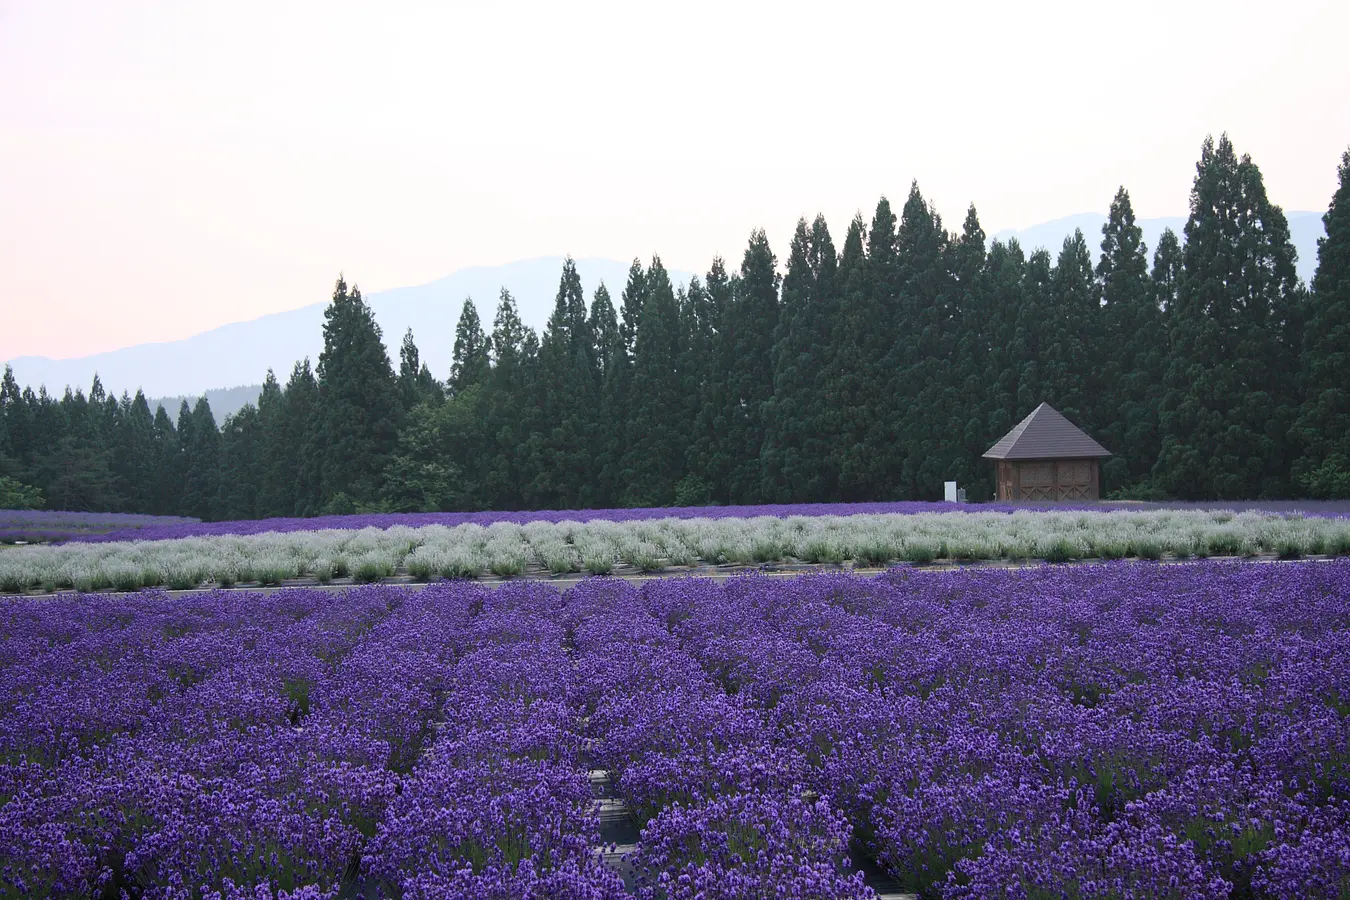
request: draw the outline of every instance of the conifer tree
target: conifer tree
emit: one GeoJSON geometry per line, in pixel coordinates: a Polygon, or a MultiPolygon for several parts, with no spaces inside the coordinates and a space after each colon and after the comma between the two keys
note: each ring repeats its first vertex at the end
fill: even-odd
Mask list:
{"type": "Polygon", "coordinates": [[[733,460],[728,480],[731,503],[758,503],[763,493],[763,479],[760,456],[764,440],[764,408],[773,395],[773,335],[778,322],[778,302],[779,276],[776,270],[776,260],[763,230],[753,231],[742,262],[739,280],[728,315],[734,353],[730,373],[728,397],[730,404],[726,426],[726,442],[733,460]]]}
{"type": "Polygon", "coordinates": [[[1027,259],[1020,291],[1013,295],[1015,324],[1012,354],[1015,361],[1016,385],[1014,422],[1018,420],[1044,401],[1056,405],[1064,402],[1051,391],[1051,380],[1044,367],[1049,355],[1047,345],[1052,339],[1052,326],[1049,322],[1053,315],[1052,281],[1053,265],[1048,250],[1037,247],[1027,259]]]}
{"type": "Polygon", "coordinates": [[[338,279],[330,305],[325,311],[324,346],[317,369],[319,392],[312,424],[310,443],[317,456],[321,504],[335,511],[348,505],[370,504],[377,500],[380,474],[396,440],[400,412],[396,380],[374,316],[355,285],[349,290],[343,278],[338,279]]]}
{"type": "Polygon", "coordinates": [[[189,413],[185,400],[180,410],[179,434],[184,453],[182,506],[185,514],[205,520],[217,519],[220,469],[220,434],[207,399],[202,395],[189,413]],[[188,424],[184,427],[185,417],[188,424]]]}
{"type": "Polygon", "coordinates": [[[182,514],[182,453],[176,429],[167,411],[161,406],[156,406],[153,435],[153,449],[155,469],[152,506],[149,511],[158,515],[182,514]]]}
{"type": "Polygon", "coordinates": [[[676,367],[680,377],[680,422],[686,436],[685,446],[684,475],[675,487],[674,503],[678,506],[707,506],[713,499],[711,483],[690,466],[691,449],[696,438],[695,429],[708,382],[712,377],[716,351],[716,325],[711,297],[698,276],[693,275],[687,287],[678,293],[680,328],[680,352],[676,367]]]}
{"type": "MultiPolygon", "coordinates": [[[[984,311],[987,338],[984,342],[988,349],[985,390],[987,417],[986,435],[996,439],[1004,434],[1029,412],[1018,407],[1023,369],[1018,362],[1026,358],[1025,340],[1019,325],[1022,310],[1027,305],[1024,296],[1032,282],[1039,283],[1047,279],[1048,255],[1039,266],[1035,280],[1028,277],[1029,263],[1019,243],[1014,238],[1005,243],[995,240],[986,259],[986,285],[984,311]]],[[[1028,396],[1035,396],[1035,391],[1027,391],[1028,396]]]]}
{"type": "Polygon", "coordinates": [[[826,500],[834,489],[829,467],[829,435],[824,406],[824,379],[831,362],[831,331],[837,312],[837,255],[823,216],[817,215],[809,230],[804,219],[799,220],[790,250],[787,271],[782,283],[782,298],[774,348],[774,394],[766,408],[766,438],[762,457],[765,473],[765,497],[779,502],[805,502],[826,500]]]}
{"type": "Polygon", "coordinates": [[[541,343],[539,360],[540,410],[540,432],[531,467],[533,477],[532,496],[539,505],[555,508],[578,508],[594,503],[597,493],[587,475],[594,458],[593,438],[600,423],[594,420],[599,391],[595,342],[590,328],[582,286],[573,259],[566,258],[554,307],[541,343]]]}
{"type": "Polygon", "coordinates": [[[892,437],[887,443],[892,455],[887,467],[901,496],[911,499],[938,499],[941,495],[941,483],[952,475],[953,444],[943,437],[950,434],[953,398],[956,310],[954,293],[948,269],[948,238],[937,211],[924,199],[916,183],[912,184],[896,235],[897,269],[894,339],[888,359],[890,391],[887,426],[892,437]]]}
{"type": "Polygon", "coordinates": [[[448,386],[451,396],[462,393],[472,386],[485,382],[488,376],[492,350],[490,341],[483,328],[472,298],[466,298],[456,330],[450,379],[448,386]]]}
{"type": "Polygon", "coordinates": [[[155,503],[155,482],[158,475],[154,450],[154,420],[143,392],[138,390],[133,400],[124,393],[118,407],[113,460],[113,471],[122,508],[131,512],[152,513],[155,503]]]}
{"type": "Polygon", "coordinates": [[[626,506],[670,506],[674,501],[675,484],[682,478],[686,436],[680,417],[681,381],[677,366],[680,351],[678,337],[680,326],[678,305],[667,273],[658,256],[654,257],[646,276],[643,307],[634,346],[631,405],[632,410],[627,437],[627,446],[621,462],[622,503],[626,506]]]}
{"type": "Polygon", "coordinates": [[[979,222],[977,210],[972,203],[968,208],[960,237],[952,242],[950,270],[959,318],[960,337],[957,341],[959,412],[953,419],[953,430],[961,435],[962,456],[951,475],[973,500],[993,496],[993,474],[982,455],[996,438],[989,436],[986,424],[988,418],[987,377],[991,347],[986,259],[986,235],[979,222]]]}
{"type": "Polygon", "coordinates": [[[1191,195],[1191,213],[1185,228],[1184,266],[1174,308],[1169,311],[1170,359],[1161,413],[1162,446],[1156,470],[1165,491],[1185,499],[1287,496],[1291,453],[1288,437],[1294,408],[1296,365],[1302,299],[1287,222],[1281,210],[1267,199],[1260,172],[1248,156],[1238,157],[1226,134],[1217,143],[1206,138],[1191,195]]]}
{"type": "Polygon", "coordinates": [[[495,316],[491,340],[493,363],[487,391],[485,427],[492,443],[490,454],[484,461],[481,478],[490,509],[518,509],[523,507],[525,494],[525,468],[521,456],[528,439],[530,420],[520,400],[528,396],[530,381],[528,367],[534,333],[521,322],[514,297],[503,287],[495,316]]]}
{"type": "Polygon", "coordinates": [[[839,313],[831,333],[830,360],[825,380],[831,434],[835,435],[830,457],[830,470],[837,481],[837,500],[858,501],[874,498],[866,440],[868,435],[868,402],[873,395],[867,384],[872,320],[869,292],[867,287],[866,224],[859,213],[851,222],[845,238],[838,269],[839,313]]]}
{"type": "Polygon", "coordinates": [[[602,281],[598,286],[592,300],[588,327],[594,338],[596,350],[597,370],[602,378],[609,376],[618,365],[623,349],[616,314],[609,292],[602,281]]]}
{"type": "Polygon", "coordinates": [[[627,359],[630,363],[635,352],[637,332],[644,307],[648,285],[648,277],[639,259],[635,258],[631,264],[628,279],[621,296],[619,328],[627,359]]]}
{"type": "Polygon", "coordinates": [[[264,518],[293,515],[295,511],[295,469],[286,462],[293,453],[293,448],[289,447],[285,395],[273,371],[269,367],[260,393],[257,411],[257,434],[255,448],[257,459],[257,491],[255,500],[259,517],[264,518]]]}
{"type": "Polygon", "coordinates": [[[252,519],[258,516],[259,455],[258,450],[259,430],[259,416],[257,408],[249,403],[238,411],[227,417],[221,430],[219,447],[220,471],[215,505],[217,514],[224,520],[252,519]]]}
{"type": "Polygon", "coordinates": [[[1183,255],[1180,242],[1176,234],[1168,227],[1161,236],[1153,257],[1153,265],[1150,277],[1150,284],[1155,303],[1161,314],[1165,325],[1170,311],[1175,307],[1183,268],[1183,255]]]}
{"type": "MultiPolygon", "coordinates": [[[[707,486],[707,499],[724,504],[730,502],[730,475],[734,458],[725,433],[730,414],[730,383],[736,350],[730,312],[736,288],[735,278],[727,272],[723,259],[719,256],[714,258],[702,285],[707,304],[708,324],[711,331],[706,374],[702,377],[699,392],[699,411],[692,421],[693,429],[686,451],[686,473],[697,481],[686,482],[684,490],[685,499],[694,499],[693,495],[701,494],[703,486],[707,486]]],[[[706,498],[698,496],[699,503],[706,498]]]]}
{"type": "Polygon", "coordinates": [[[32,479],[32,444],[34,428],[30,406],[10,367],[7,363],[0,381],[0,418],[3,418],[5,438],[3,467],[0,471],[0,475],[12,478],[22,483],[32,479]]]}
{"type": "Polygon", "coordinates": [[[607,288],[602,282],[593,296],[590,312],[589,327],[595,339],[598,380],[596,455],[593,468],[597,507],[610,507],[618,504],[620,467],[627,424],[627,414],[625,403],[628,368],[625,349],[615,309],[607,288]]]}
{"type": "Polygon", "coordinates": [[[286,483],[294,486],[289,495],[291,507],[284,515],[316,515],[322,504],[320,463],[322,458],[309,450],[305,443],[312,431],[319,400],[319,386],[307,357],[294,365],[284,392],[283,432],[285,440],[280,458],[286,483]]]}
{"type": "Polygon", "coordinates": [[[402,409],[407,412],[422,404],[435,404],[442,399],[441,387],[425,364],[420,361],[420,355],[414,340],[411,328],[406,331],[400,350],[400,365],[397,380],[397,388],[402,409]]]}
{"type": "Polygon", "coordinates": [[[1339,185],[1323,218],[1326,234],[1318,243],[1318,264],[1313,280],[1301,364],[1303,400],[1297,424],[1303,452],[1294,469],[1299,492],[1318,498],[1350,498],[1350,150],[1345,151],[1338,169],[1339,185]]]}
{"type": "Polygon", "coordinates": [[[1095,287],[1091,255],[1081,230],[1076,229],[1064,241],[1052,275],[1050,295],[1050,316],[1043,326],[1047,332],[1043,348],[1042,372],[1046,382],[1047,398],[1062,414],[1090,430],[1095,430],[1091,392],[1095,367],[1100,358],[1098,338],[1100,304],[1095,287]]]}
{"type": "Polygon", "coordinates": [[[1092,418],[1100,443],[1114,454],[1102,469],[1104,491],[1132,486],[1146,478],[1156,461],[1159,448],[1158,419],[1166,346],[1162,312],[1154,286],[1149,282],[1147,250],[1126,189],[1121,186],[1111,204],[1108,222],[1103,226],[1102,255],[1095,272],[1101,300],[1102,340],[1100,351],[1092,356],[1100,361],[1096,411],[1092,418]]]}

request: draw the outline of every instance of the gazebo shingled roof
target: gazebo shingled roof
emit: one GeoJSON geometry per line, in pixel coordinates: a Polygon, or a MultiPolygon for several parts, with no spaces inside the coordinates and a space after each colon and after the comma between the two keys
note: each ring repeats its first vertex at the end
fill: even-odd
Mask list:
{"type": "Polygon", "coordinates": [[[1113,455],[1048,404],[1043,402],[983,455],[984,458],[999,460],[1076,459],[1109,457],[1113,455]]]}

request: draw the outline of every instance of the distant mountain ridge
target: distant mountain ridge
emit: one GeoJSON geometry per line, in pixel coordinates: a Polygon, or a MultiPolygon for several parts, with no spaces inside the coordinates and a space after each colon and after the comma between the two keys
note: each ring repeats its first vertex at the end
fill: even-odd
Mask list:
{"type": "MultiPolygon", "coordinates": [[[[196,395],[183,395],[147,399],[152,415],[158,407],[163,407],[171,419],[176,423],[181,404],[186,401],[191,408],[199,397],[205,396],[217,424],[221,424],[226,417],[237,412],[250,402],[256,406],[262,390],[262,384],[253,384],[229,388],[211,389],[196,395]]],[[[284,377],[279,375],[280,379],[284,382],[284,377]]]]}
{"type": "MultiPolygon", "coordinates": [[[[307,356],[316,364],[322,347],[323,314],[328,297],[308,306],[219,327],[179,341],[143,344],[75,359],[55,360],[44,357],[21,357],[11,360],[18,383],[35,387],[44,383],[50,392],[60,394],[68,384],[87,390],[96,372],[109,393],[135,392],[139,386],[150,397],[197,396],[225,385],[259,385],[270,367],[283,384],[295,362],[307,356]]],[[[541,331],[553,309],[564,257],[542,257],[499,266],[466,268],[427,284],[365,293],[395,364],[405,329],[412,327],[421,357],[440,380],[448,377],[456,327],[464,298],[472,296],[485,330],[490,331],[501,288],[505,286],[517,300],[523,322],[541,331]]],[[[617,310],[631,263],[591,258],[575,260],[588,300],[601,281],[607,285],[617,310]]],[[[672,283],[686,284],[691,273],[670,270],[672,283]]],[[[212,407],[218,420],[224,417],[212,407]]]]}
{"type": "MultiPolygon", "coordinates": [[[[60,360],[31,356],[11,360],[18,383],[61,393],[67,385],[88,388],[96,372],[109,393],[134,392],[139,387],[152,397],[164,397],[167,411],[173,416],[182,397],[194,398],[208,391],[217,421],[241,407],[250,390],[255,393],[269,367],[283,383],[295,362],[306,356],[316,363],[321,348],[325,298],[301,308],[225,325],[178,341],[143,344],[80,358],[60,360]]],[[[448,375],[456,326],[464,298],[473,297],[485,330],[490,330],[500,290],[504,286],[517,298],[523,322],[541,331],[552,309],[564,258],[542,257],[495,266],[466,268],[427,284],[366,294],[394,361],[405,330],[411,326],[422,358],[439,379],[448,375]]],[[[990,240],[1015,237],[1028,253],[1041,246],[1056,256],[1065,238],[1081,228],[1095,260],[1100,255],[1101,227],[1108,219],[1100,213],[1080,213],[1023,229],[997,231],[990,240]]],[[[1325,234],[1320,212],[1286,212],[1298,258],[1298,273],[1308,282],[1317,263],[1317,239],[1325,234]]],[[[617,308],[630,263],[598,258],[575,260],[588,300],[602,280],[607,286],[617,308]]],[[[1184,217],[1138,219],[1151,258],[1163,230],[1170,227],[1183,241],[1184,217]]],[[[670,270],[673,283],[686,284],[691,273],[670,270]]]]}

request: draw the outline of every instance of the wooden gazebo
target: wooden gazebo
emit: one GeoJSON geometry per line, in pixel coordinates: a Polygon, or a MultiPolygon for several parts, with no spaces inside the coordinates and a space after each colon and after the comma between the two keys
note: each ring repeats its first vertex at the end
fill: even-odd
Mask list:
{"type": "Polygon", "coordinates": [[[1038,501],[1047,502],[1097,500],[1100,496],[1100,459],[1113,455],[1045,402],[1038,407],[982,456],[996,461],[996,499],[1000,501],[1038,501]]]}

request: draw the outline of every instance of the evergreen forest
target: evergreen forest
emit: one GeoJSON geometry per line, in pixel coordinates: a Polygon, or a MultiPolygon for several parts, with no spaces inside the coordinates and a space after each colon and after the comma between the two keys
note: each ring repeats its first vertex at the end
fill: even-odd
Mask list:
{"type": "Polygon", "coordinates": [[[1300,282],[1284,213],[1268,199],[1259,168],[1224,136],[1203,142],[1183,236],[1167,232],[1156,247],[1144,247],[1127,190],[1117,191],[1101,235],[1073,234],[1055,254],[987,240],[973,205],[952,230],[914,184],[899,210],[882,197],[869,220],[857,215],[838,238],[822,217],[800,220],[782,258],[756,230],[739,261],[715,258],[704,276],[676,288],[658,257],[633,263],[626,283],[585,295],[570,259],[561,272],[555,307],[541,335],[522,324],[513,296],[503,290],[486,321],[467,299],[454,335],[419,335],[423,341],[454,341],[450,372],[429,372],[409,332],[392,360],[361,290],[339,278],[325,315],[323,352],[279,377],[268,371],[259,401],[218,423],[205,399],[152,413],[143,394],[112,396],[98,382],[59,396],[19,385],[7,367],[0,389],[0,505],[237,519],[373,511],[439,511],[941,499],[943,481],[955,478],[975,501],[993,497],[993,468],[980,454],[1044,400],[1114,452],[1102,469],[1106,496],[1142,499],[1350,498],[1350,150],[1342,158],[1312,284],[1300,282]]]}

